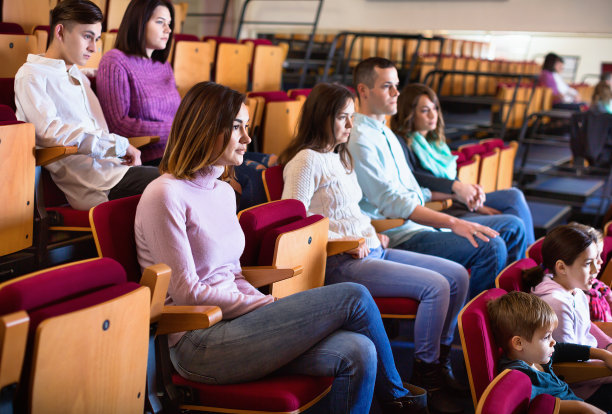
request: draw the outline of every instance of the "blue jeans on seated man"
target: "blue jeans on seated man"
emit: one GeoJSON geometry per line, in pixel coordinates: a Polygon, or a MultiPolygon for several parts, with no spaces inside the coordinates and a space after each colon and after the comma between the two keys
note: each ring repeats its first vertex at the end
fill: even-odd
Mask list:
{"type": "Polygon", "coordinates": [[[330,284],[345,282],[363,283],[374,297],[406,297],[419,301],[414,330],[415,357],[427,363],[434,363],[438,361],[440,344],[451,345],[458,315],[465,302],[469,281],[467,272],[463,266],[450,260],[408,251],[378,247],[371,250],[368,256],[362,259],[356,259],[346,253],[329,257],[327,261],[325,283],[330,284]]]}
{"type": "Polygon", "coordinates": [[[187,332],[170,351],[172,363],[182,376],[191,380],[211,384],[228,384],[255,380],[277,371],[296,374],[335,377],[328,400],[330,407],[324,412],[339,413],[368,413],[374,392],[380,401],[389,401],[408,394],[396,369],[390,345],[377,306],[365,287],[350,282],[309,290],[286,297],[231,320],[223,320],[209,328],[187,332]]]}
{"type": "Polygon", "coordinates": [[[465,238],[448,231],[421,231],[413,235],[409,239],[394,247],[400,249],[423,253],[445,258],[461,264],[471,272],[468,299],[472,298],[482,291],[493,287],[497,275],[507,264],[524,257],[527,246],[525,228],[522,220],[515,216],[502,214],[503,215],[478,216],[466,217],[465,220],[478,223],[492,228],[501,234],[488,242],[475,238],[478,244],[477,249],[465,238]]]}

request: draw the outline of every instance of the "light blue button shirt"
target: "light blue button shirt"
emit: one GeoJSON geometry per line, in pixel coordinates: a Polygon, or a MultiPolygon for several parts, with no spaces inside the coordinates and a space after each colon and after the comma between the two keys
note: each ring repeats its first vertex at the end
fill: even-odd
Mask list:
{"type": "MultiPolygon", "coordinates": [[[[359,205],[364,212],[374,219],[387,218],[399,218],[407,219],[418,205],[423,205],[431,199],[431,190],[419,186],[408,165],[401,147],[395,135],[384,123],[359,113],[355,113],[351,134],[348,146],[354,161],[356,174],[364,195],[359,205]]],[[[421,225],[410,220],[406,220],[402,226],[388,230],[384,233],[390,238],[390,247],[396,246],[407,240],[416,233],[422,231],[437,231],[433,228],[421,225]]]]}

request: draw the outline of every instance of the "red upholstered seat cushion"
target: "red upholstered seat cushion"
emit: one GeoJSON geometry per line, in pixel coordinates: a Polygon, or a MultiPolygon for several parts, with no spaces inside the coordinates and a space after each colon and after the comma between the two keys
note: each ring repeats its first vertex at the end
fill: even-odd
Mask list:
{"type": "Polygon", "coordinates": [[[532,384],[528,376],[520,371],[512,370],[501,378],[490,392],[484,403],[483,407],[482,414],[499,414],[522,413],[526,412],[530,402],[532,384]]]}
{"type": "Polygon", "coordinates": [[[70,227],[81,227],[88,228],[90,227],[89,218],[89,210],[77,210],[72,208],[68,206],[63,206],[61,207],[50,207],[46,209],[48,212],[51,211],[58,213],[61,218],[59,223],[53,223],[54,225],[58,225],[70,227]]]}
{"type": "Polygon", "coordinates": [[[513,263],[501,272],[499,276],[499,287],[507,292],[514,291],[527,291],[527,290],[522,279],[522,271],[528,269],[538,266],[538,263],[534,260],[530,258],[524,258],[526,259],[521,259],[513,263]]]}
{"type": "Polygon", "coordinates": [[[249,411],[293,412],[323,393],[333,383],[334,377],[289,376],[275,375],[251,382],[238,384],[216,385],[210,385],[189,381],[174,372],[172,380],[175,385],[191,387],[196,395],[196,399],[200,405],[206,406],[249,411]]]}
{"type": "Polygon", "coordinates": [[[242,212],[239,221],[245,236],[245,248],[240,259],[242,266],[254,265],[258,262],[258,258],[261,248],[261,242],[264,236],[269,229],[287,224],[306,217],[306,212],[304,204],[297,200],[289,199],[287,200],[281,200],[272,204],[266,204],[248,209],[242,212]]]}
{"type": "Polygon", "coordinates": [[[544,238],[543,238],[536,240],[533,244],[528,247],[528,254],[529,258],[533,259],[537,264],[541,264],[543,262],[542,255],[541,251],[544,238]]]}
{"type": "Polygon", "coordinates": [[[139,264],[137,260],[134,226],[135,217],[137,206],[141,196],[138,195],[109,201],[96,206],[93,210],[92,215],[99,246],[103,257],[111,257],[120,263],[126,271],[128,280],[136,282],[140,280],[141,272],[139,264]]]}
{"type": "Polygon", "coordinates": [[[0,121],[13,123],[18,120],[17,119],[14,111],[10,106],[6,105],[0,105],[0,121]]]}
{"type": "Polygon", "coordinates": [[[286,92],[282,91],[268,91],[266,92],[253,92],[249,93],[249,97],[263,97],[266,102],[282,102],[295,100],[288,96],[286,92]]]}
{"type": "Polygon", "coordinates": [[[461,153],[462,151],[468,161],[473,158],[473,156],[477,154],[484,158],[495,154],[492,150],[488,150],[484,145],[478,144],[472,144],[474,145],[469,145],[465,147],[461,148],[461,153]]]}
{"type": "Polygon", "coordinates": [[[419,302],[413,299],[401,297],[375,297],[374,300],[381,314],[408,315],[416,315],[418,308],[419,302]]]}
{"type": "Polygon", "coordinates": [[[34,277],[26,278],[7,285],[0,290],[0,316],[20,310],[39,309],[48,306],[111,286],[126,283],[126,274],[122,266],[114,260],[106,258],[101,258],[92,261],[47,271],[34,277]]]}
{"type": "Polygon", "coordinates": [[[123,295],[139,288],[139,284],[131,282],[127,282],[111,286],[68,300],[49,306],[34,310],[29,312],[30,322],[29,330],[33,340],[33,336],[39,323],[49,318],[87,308],[88,307],[100,304],[123,295]]]}
{"type": "Polygon", "coordinates": [[[14,86],[14,78],[0,78],[0,104],[5,105],[9,107],[14,111],[16,111],[15,101],[14,86]]]}
{"type": "Polygon", "coordinates": [[[232,37],[216,36],[205,36],[204,38],[203,36],[203,41],[212,40],[216,40],[214,41],[218,44],[225,43],[238,43],[236,39],[232,37]]]}
{"type": "Polygon", "coordinates": [[[501,149],[506,148],[509,148],[508,147],[502,139],[493,139],[482,142],[482,145],[486,148],[487,152],[493,151],[496,147],[501,149]]]}
{"type": "Polygon", "coordinates": [[[25,33],[23,29],[20,25],[16,23],[6,22],[0,22],[0,34],[25,34],[25,33]]]}
{"type": "Polygon", "coordinates": [[[479,399],[487,386],[493,380],[497,374],[497,364],[502,352],[501,348],[496,344],[491,330],[486,305],[491,300],[506,294],[504,290],[495,288],[484,292],[479,295],[466,306],[460,315],[462,329],[465,342],[464,351],[470,361],[466,361],[470,367],[471,374],[477,399],[479,399]]]}
{"type": "Polygon", "coordinates": [[[289,97],[293,99],[295,99],[299,96],[304,96],[308,97],[310,93],[313,90],[310,88],[306,89],[294,89],[290,91],[289,92],[289,97]]]}
{"type": "Polygon", "coordinates": [[[196,35],[184,33],[177,33],[173,35],[173,36],[175,43],[182,41],[193,41],[198,42],[201,40],[196,35]]]}
{"type": "Polygon", "coordinates": [[[554,396],[547,394],[540,394],[533,399],[530,404],[528,412],[530,414],[543,414],[547,413],[551,414],[555,412],[556,400],[554,396]]]}
{"type": "Polygon", "coordinates": [[[463,152],[459,151],[451,151],[452,155],[453,155],[457,156],[456,162],[458,166],[461,162],[462,163],[466,162],[466,158],[463,152]]]}
{"type": "Polygon", "coordinates": [[[265,175],[265,184],[268,191],[268,196],[270,197],[270,201],[280,200],[282,197],[283,185],[284,187],[283,173],[284,165],[277,165],[267,168],[264,173],[265,175]]]}
{"type": "Polygon", "coordinates": [[[268,39],[243,39],[239,42],[243,44],[251,41],[253,43],[255,47],[261,45],[273,45],[273,42],[268,39]]]}
{"type": "Polygon", "coordinates": [[[259,256],[258,265],[263,266],[269,266],[273,263],[276,241],[281,234],[300,229],[315,223],[324,218],[322,215],[313,215],[308,217],[294,221],[290,223],[276,227],[269,228],[264,235],[261,241],[261,247],[259,256]]]}

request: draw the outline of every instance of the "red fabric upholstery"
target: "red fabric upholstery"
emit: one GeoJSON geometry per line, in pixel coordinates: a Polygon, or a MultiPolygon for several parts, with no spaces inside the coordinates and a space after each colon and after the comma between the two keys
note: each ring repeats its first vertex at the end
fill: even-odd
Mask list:
{"type": "Polygon", "coordinates": [[[537,264],[541,264],[543,262],[542,258],[542,254],[541,251],[544,238],[543,238],[536,240],[533,244],[528,247],[528,257],[534,260],[537,264]]]}
{"type": "Polygon", "coordinates": [[[273,45],[273,42],[268,39],[243,39],[239,42],[243,44],[244,44],[248,42],[252,42],[254,45],[256,47],[260,45],[273,45]]]}
{"type": "Polygon", "coordinates": [[[282,102],[295,100],[289,97],[286,92],[282,91],[267,91],[265,92],[252,92],[247,95],[250,97],[263,97],[266,102],[282,102]]]}
{"type": "Polygon", "coordinates": [[[261,241],[268,230],[302,219],[306,218],[306,211],[304,206],[300,201],[289,199],[280,201],[270,204],[266,204],[246,210],[241,214],[239,221],[245,236],[245,248],[240,260],[243,266],[253,265],[259,262],[258,258],[261,248],[261,241]]]}
{"type": "Polygon", "coordinates": [[[548,413],[551,414],[555,412],[556,400],[554,396],[547,394],[540,394],[533,399],[530,404],[528,412],[530,414],[544,414],[548,413]]]}
{"type": "Polygon", "coordinates": [[[290,91],[289,92],[289,97],[296,100],[297,96],[304,96],[308,97],[312,89],[294,89],[290,91]]]}
{"type": "Polygon", "coordinates": [[[14,88],[14,78],[0,78],[0,104],[9,106],[13,111],[16,111],[15,99],[14,88]]]}
{"type": "Polygon", "coordinates": [[[481,142],[481,146],[482,145],[486,148],[487,152],[491,152],[492,151],[496,148],[504,149],[510,147],[501,139],[490,139],[492,140],[488,140],[481,142]]]}
{"type": "Polygon", "coordinates": [[[89,210],[77,210],[70,207],[63,193],[55,183],[46,169],[42,169],[41,177],[45,207],[48,212],[56,212],[59,216],[57,220],[51,223],[52,226],[82,227],[89,228],[89,210]]]}
{"type": "Polygon", "coordinates": [[[20,25],[16,23],[6,22],[0,22],[0,34],[25,34],[25,33],[23,29],[20,25]]]}
{"type": "Polygon", "coordinates": [[[476,399],[480,399],[481,395],[489,384],[497,374],[497,364],[502,352],[501,348],[496,344],[492,333],[490,327],[486,306],[487,302],[507,293],[501,289],[491,289],[482,293],[475,298],[465,307],[460,315],[460,320],[462,328],[464,342],[464,354],[470,376],[472,377],[476,399]]]}
{"type": "Polygon", "coordinates": [[[265,184],[268,190],[268,194],[270,199],[269,201],[273,201],[280,200],[282,197],[283,185],[284,187],[283,173],[284,165],[277,165],[267,168],[265,171],[265,184]]]}
{"type": "Polygon", "coordinates": [[[93,224],[101,253],[102,257],[109,257],[114,259],[122,265],[126,272],[128,280],[136,282],[139,281],[141,276],[141,271],[137,259],[134,225],[136,209],[141,196],[138,195],[109,201],[101,204],[95,207],[92,214],[93,224]]]}
{"type": "Polygon", "coordinates": [[[177,43],[181,41],[192,41],[199,42],[200,40],[196,35],[183,33],[177,33],[173,35],[176,44],[177,43]]]}
{"type": "Polygon", "coordinates": [[[469,145],[465,147],[461,148],[461,150],[466,158],[468,160],[472,159],[474,155],[478,154],[482,157],[487,157],[495,154],[492,150],[488,150],[484,145],[478,144],[472,144],[474,145],[469,145]]]}
{"type": "Polygon", "coordinates": [[[334,377],[286,376],[270,376],[256,381],[240,384],[216,385],[208,385],[187,380],[175,373],[172,378],[173,384],[190,387],[193,389],[197,399],[206,406],[240,410],[256,411],[293,412],[324,392],[333,382],[334,377]]]}
{"type": "Polygon", "coordinates": [[[416,315],[418,308],[419,302],[413,299],[401,297],[375,297],[374,300],[381,314],[408,315],[416,315]]]}
{"type": "Polygon", "coordinates": [[[90,227],[89,218],[89,211],[85,210],[77,210],[72,208],[68,206],[64,206],[60,207],[50,207],[46,208],[47,212],[51,211],[56,212],[59,216],[61,221],[58,223],[53,223],[53,225],[63,226],[70,227],[79,227],[88,228],[90,227]]]}
{"type": "Polygon", "coordinates": [[[111,286],[126,283],[126,273],[119,263],[109,258],[101,258],[88,262],[80,263],[72,266],[46,271],[33,277],[25,278],[11,283],[0,289],[0,314],[2,315],[21,310],[39,309],[63,301],[72,299],[84,293],[90,293],[111,286]]]}
{"type": "Polygon", "coordinates": [[[29,312],[30,322],[29,328],[32,339],[37,327],[42,321],[55,316],[61,315],[79,310],[105,302],[128,293],[141,287],[138,283],[128,282],[107,287],[91,293],[83,295],[78,297],[29,312]]]}
{"type": "Polygon", "coordinates": [[[9,125],[19,124],[24,123],[23,121],[9,120],[5,121],[0,121],[0,126],[9,125]]]}
{"type": "Polygon", "coordinates": [[[13,122],[17,121],[17,119],[14,110],[10,107],[9,106],[0,104],[0,121],[4,121],[13,122]]]}
{"type": "Polygon", "coordinates": [[[273,263],[276,241],[281,234],[296,230],[313,224],[324,218],[322,215],[313,215],[303,219],[297,220],[287,224],[272,228],[266,231],[261,241],[261,247],[259,255],[258,265],[263,266],[269,266],[273,263]]]}
{"type": "Polygon", "coordinates": [[[203,36],[203,41],[212,40],[210,39],[215,40],[216,44],[227,43],[238,43],[236,39],[232,37],[216,36],[205,36],[204,38],[203,36]]]}
{"type": "Polygon", "coordinates": [[[507,292],[514,291],[527,291],[522,280],[522,271],[528,269],[538,266],[538,263],[534,260],[530,258],[525,258],[514,262],[501,272],[498,277],[499,279],[499,287],[507,292]]]}
{"type": "Polygon", "coordinates": [[[466,162],[466,158],[463,152],[459,151],[451,151],[452,155],[458,156],[457,157],[456,161],[457,165],[466,162]]]}
{"type": "Polygon", "coordinates": [[[482,407],[482,414],[497,414],[526,413],[530,402],[532,384],[528,376],[520,371],[512,370],[501,377],[497,383],[490,391],[482,407]]]}

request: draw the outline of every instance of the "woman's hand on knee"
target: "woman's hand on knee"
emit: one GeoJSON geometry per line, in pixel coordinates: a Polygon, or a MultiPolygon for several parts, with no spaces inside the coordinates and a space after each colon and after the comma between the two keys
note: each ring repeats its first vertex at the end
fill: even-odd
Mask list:
{"type": "Polygon", "coordinates": [[[474,238],[478,238],[488,243],[490,239],[496,237],[500,234],[498,232],[486,226],[476,223],[471,222],[464,220],[459,219],[455,221],[455,222],[451,229],[454,233],[460,236],[465,237],[476,249],[478,246],[478,244],[474,238]]]}

